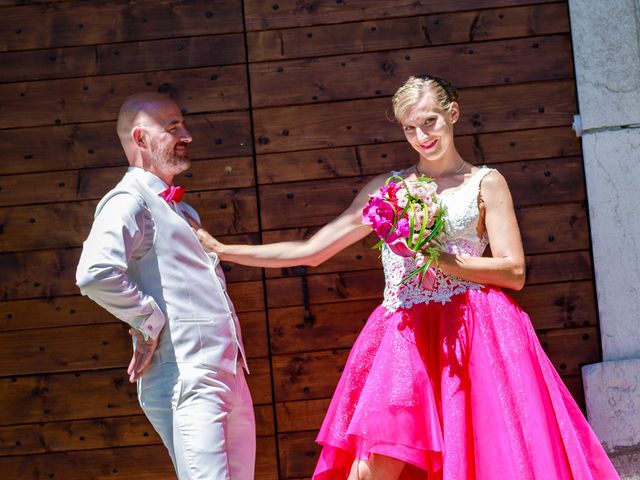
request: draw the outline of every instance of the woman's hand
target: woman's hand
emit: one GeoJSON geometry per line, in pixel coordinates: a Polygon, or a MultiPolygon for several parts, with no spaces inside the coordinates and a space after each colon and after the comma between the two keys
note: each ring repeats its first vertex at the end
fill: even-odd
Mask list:
{"type": "Polygon", "coordinates": [[[219,255],[222,253],[224,245],[212,236],[192,217],[187,213],[183,212],[185,217],[200,243],[205,251],[209,253],[215,253],[219,255]]]}

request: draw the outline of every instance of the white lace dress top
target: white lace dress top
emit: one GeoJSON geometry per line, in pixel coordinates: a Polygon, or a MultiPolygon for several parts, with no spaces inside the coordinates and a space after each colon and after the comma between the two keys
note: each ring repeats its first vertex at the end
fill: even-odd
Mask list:
{"type": "MultiPolygon", "coordinates": [[[[400,308],[408,308],[419,303],[437,302],[446,303],[452,296],[470,289],[481,289],[483,285],[453,277],[436,269],[436,278],[432,289],[427,289],[419,284],[417,275],[400,285],[401,280],[418,267],[413,259],[396,255],[384,244],[381,257],[385,276],[385,286],[383,306],[389,311],[394,311],[400,308]]],[[[444,192],[440,198],[446,208],[445,219],[445,234],[442,243],[442,250],[448,253],[471,256],[481,256],[489,243],[486,231],[480,238],[477,231],[479,216],[478,200],[480,184],[485,175],[494,170],[483,166],[475,172],[458,188],[444,192]]]]}

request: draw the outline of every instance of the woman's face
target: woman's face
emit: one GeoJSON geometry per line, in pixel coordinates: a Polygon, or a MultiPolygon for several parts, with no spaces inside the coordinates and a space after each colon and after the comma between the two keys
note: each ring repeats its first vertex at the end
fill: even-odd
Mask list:
{"type": "Polygon", "coordinates": [[[441,159],[447,152],[452,151],[453,139],[453,126],[459,117],[459,108],[457,103],[453,102],[449,111],[443,109],[431,93],[427,92],[416,104],[408,109],[401,122],[406,139],[422,158],[431,161],[441,159]]]}

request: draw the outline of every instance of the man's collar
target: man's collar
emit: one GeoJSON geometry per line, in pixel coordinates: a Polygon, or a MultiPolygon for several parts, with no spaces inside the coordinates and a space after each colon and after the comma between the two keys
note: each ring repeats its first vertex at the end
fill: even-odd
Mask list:
{"type": "Polygon", "coordinates": [[[169,187],[163,180],[154,174],[139,167],[129,166],[127,172],[129,175],[133,175],[152,190],[155,194],[159,194],[164,191],[169,187]]]}

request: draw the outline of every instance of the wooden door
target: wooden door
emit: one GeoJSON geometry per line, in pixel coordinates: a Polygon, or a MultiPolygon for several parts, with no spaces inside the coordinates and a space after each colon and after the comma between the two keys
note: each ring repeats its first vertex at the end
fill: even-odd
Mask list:
{"type": "MultiPolygon", "coordinates": [[[[469,162],[497,167],[511,184],[527,255],[528,277],[526,289],[514,295],[531,316],[545,348],[578,402],[583,404],[579,366],[600,359],[581,150],[569,124],[577,110],[567,1],[523,0],[427,0],[317,0],[116,1],[88,0],[45,3],[2,2],[0,44],[0,293],[0,470],[6,479],[175,478],[164,448],[138,407],[134,389],[124,375],[131,349],[124,325],[79,294],[74,282],[75,266],[98,199],[116,183],[126,165],[114,130],[120,102],[132,92],[143,90],[167,92],[183,107],[192,136],[193,169],[177,181],[188,188],[187,200],[199,210],[208,229],[226,242],[264,242],[305,237],[343,210],[370,176],[410,164],[414,157],[399,128],[389,121],[390,95],[411,74],[428,72],[448,79],[461,90],[462,118],[457,128],[459,150],[469,162]]],[[[370,311],[380,302],[383,280],[370,237],[316,268],[263,270],[225,265],[230,291],[240,316],[252,374],[250,378],[258,426],[257,479],[310,477],[319,449],[312,443],[353,341],[370,311]]]]}

